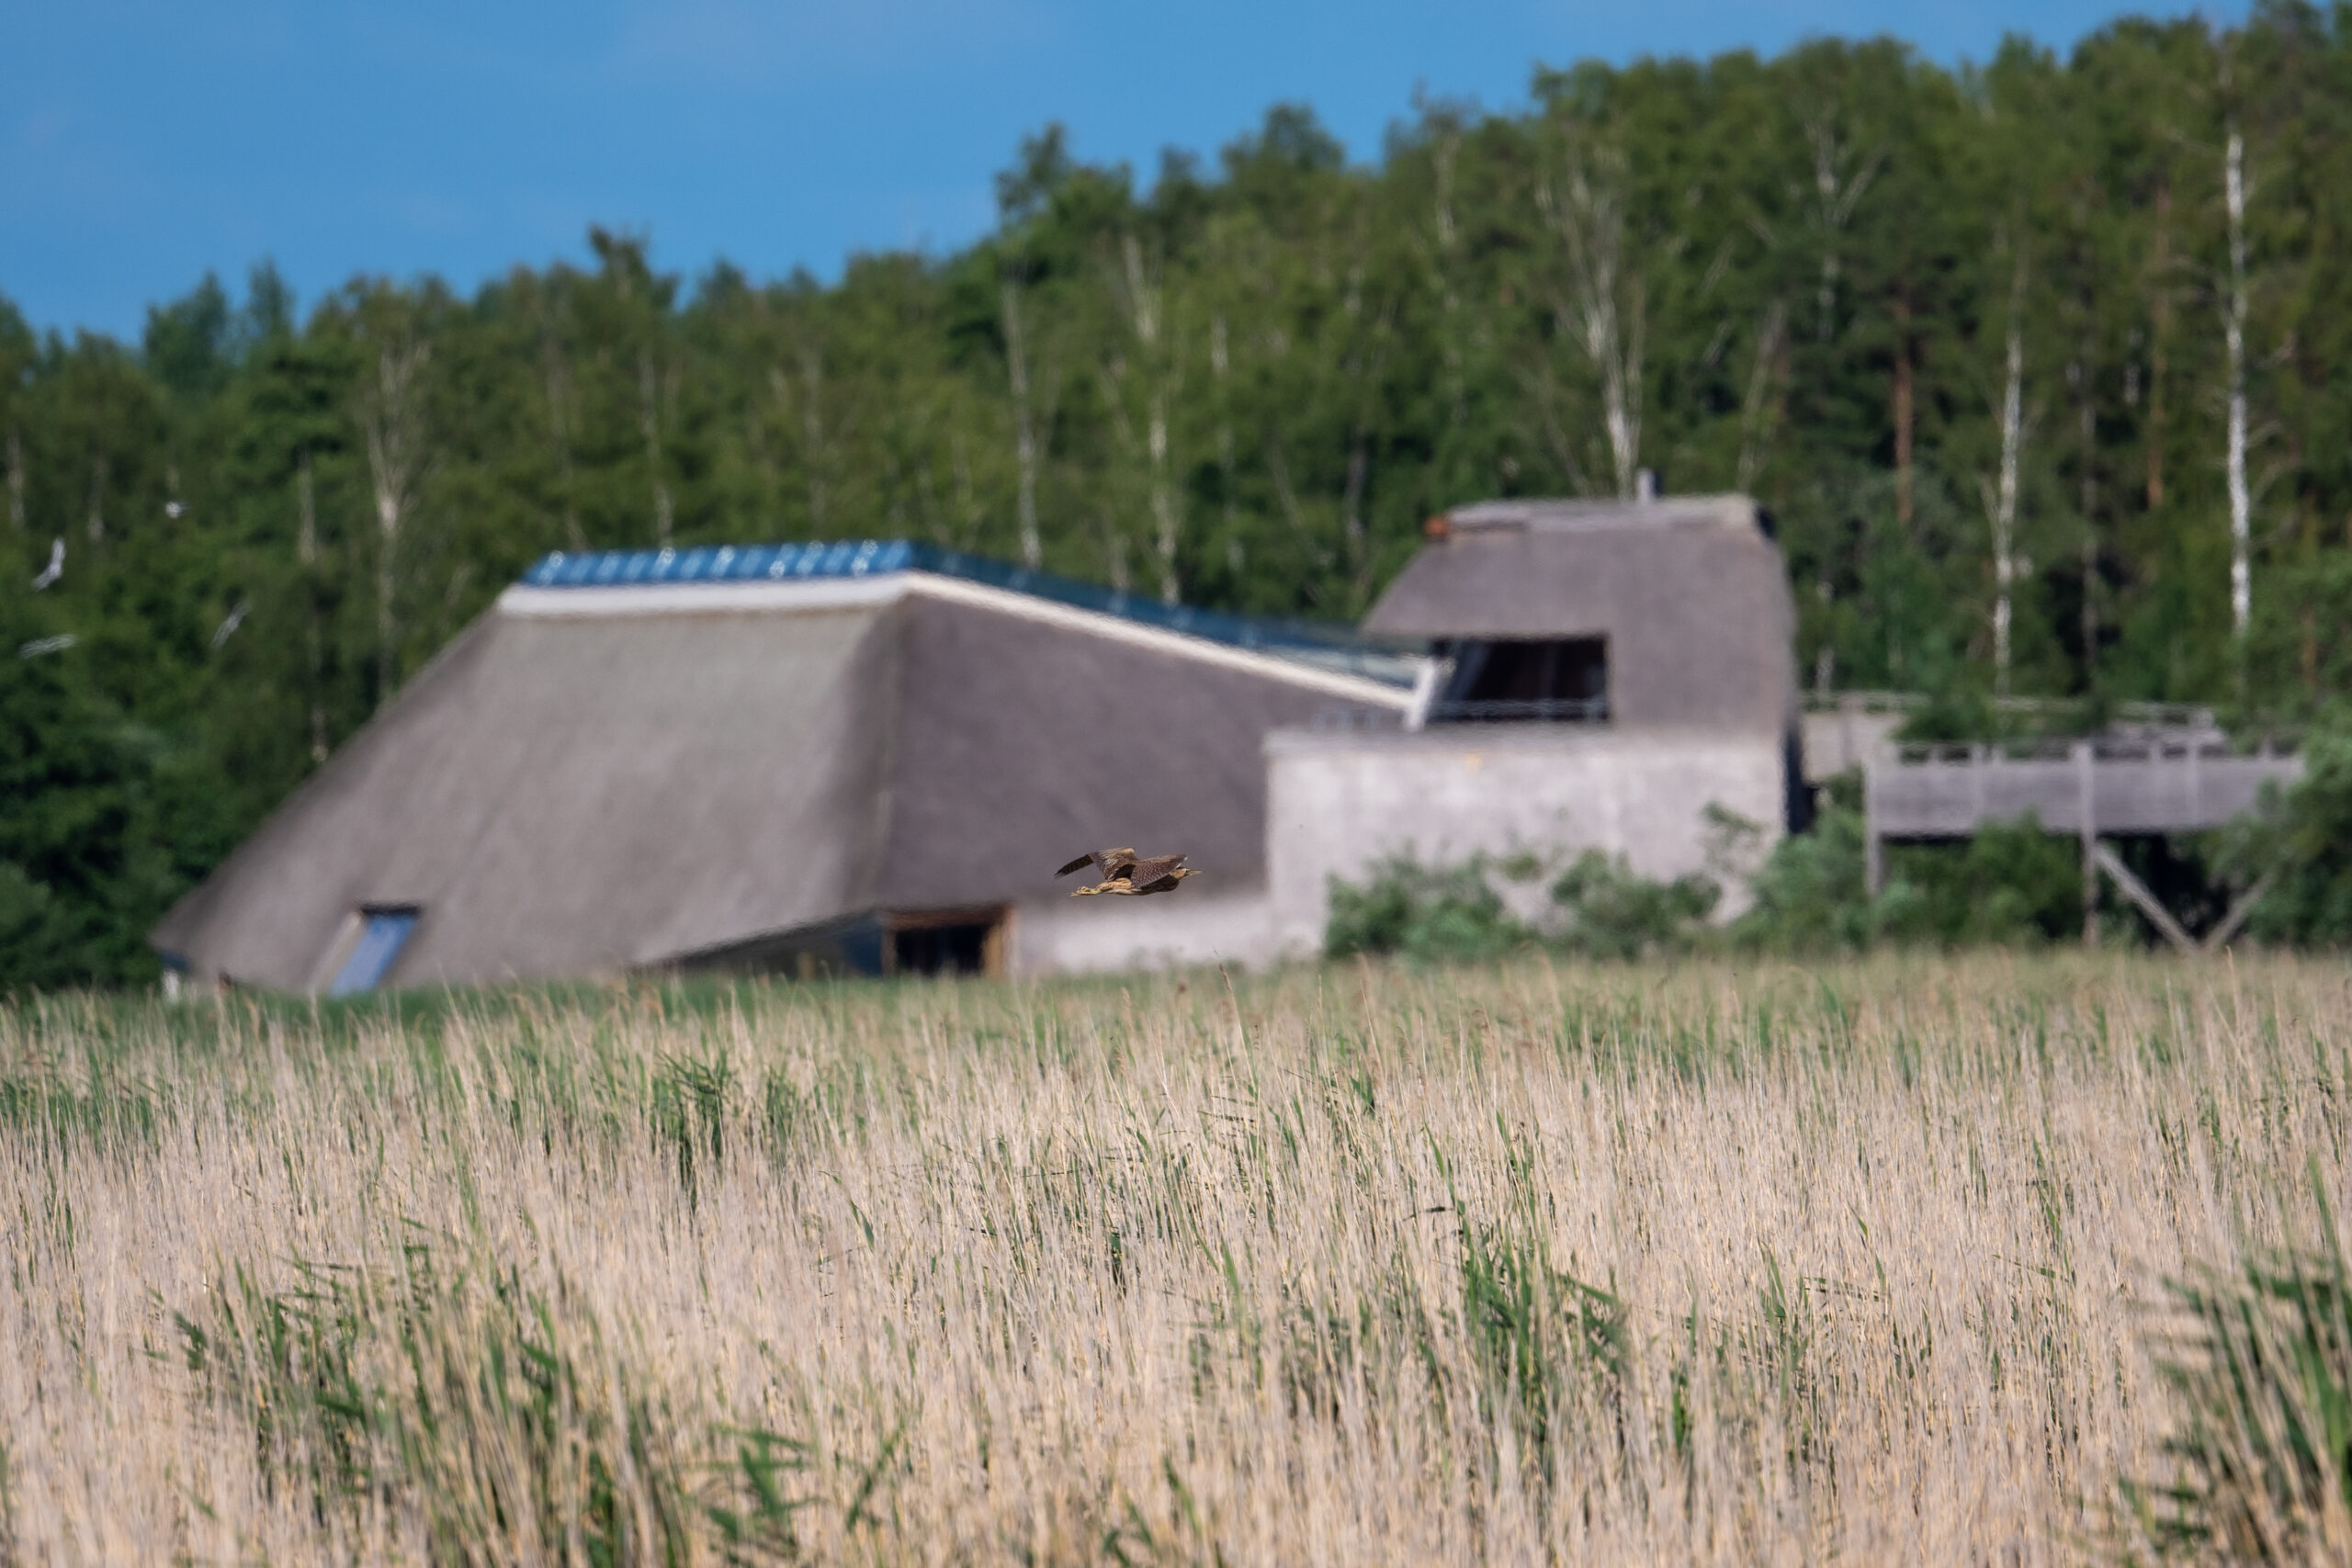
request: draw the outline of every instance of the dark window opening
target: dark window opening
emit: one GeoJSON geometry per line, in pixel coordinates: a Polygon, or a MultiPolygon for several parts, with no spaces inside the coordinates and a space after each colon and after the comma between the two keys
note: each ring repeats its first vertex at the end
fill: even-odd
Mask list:
{"type": "Polygon", "coordinates": [[[940,976],[989,975],[1001,972],[1003,915],[995,911],[959,911],[946,914],[897,916],[891,922],[888,956],[890,973],[904,975],[940,976]]]}
{"type": "Polygon", "coordinates": [[[1607,644],[1602,637],[1561,639],[1473,641],[1453,648],[1454,668],[1444,688],[1432,703],[1428,717],[1433,723],[1495,722],[1603,722],[1608,716],[1607,644]]]}

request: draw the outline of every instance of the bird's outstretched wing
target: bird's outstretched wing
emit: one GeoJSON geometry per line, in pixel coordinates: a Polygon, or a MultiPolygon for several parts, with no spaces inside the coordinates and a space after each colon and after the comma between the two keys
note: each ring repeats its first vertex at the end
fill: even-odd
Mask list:
{"type": "Polygon", "coordinates": [[[1136,863],[1136,851],[1132,847],[1107,849],[1091,852],[1073,859],[1056,873],[1057,876],[1068,874],[1091,863],[1097,865],[1106,879],[1119,879],[1125,874],[1125,869],[1136,863]]]}
{"type": "Polygon", "coordinates": [[[1136,886],[1142,887],[1165,878],[1183,864],[1186,856],[1183,852],[1135,860],[1127,874],[1136,886]]]}

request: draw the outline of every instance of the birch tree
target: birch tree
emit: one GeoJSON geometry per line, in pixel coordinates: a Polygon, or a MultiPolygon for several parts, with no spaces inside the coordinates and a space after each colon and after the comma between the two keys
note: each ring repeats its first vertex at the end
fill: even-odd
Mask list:
{"type": "Polygon", "coordinates": [[[1623,156],[1605,148],[1586,155],[1572,147],[1565,172],[1544,176],[1535,186],[1539,210],[1566,247],[1566,276],[1549,275],[1551,310],[1561,333],[1578,346],[1599,378],[1602,417],[1618,495],[1634,496],[1640,457],[1646,314],[1644,278],[1627,259],[1623,156]]]}
{"type": "Polygon", "coordinates": [[[1040,567],[1043,559],[1037,505],[1037,446],[1032,406],[1026,343],[1021,308],[1021,290],[1018,281],[1009,274],[1000,282],[1000,311],[1005,337],[1015,437],[1018,540],[1023,564],[1033,570],[1040,567]]]}
{"type": "Polygon", "coordinates": [[[812,536],[821,536],[826,526],[828,495],[826,474],[828,460],[823,401],[824,370],[821,350],[813,341],[803,344],[799,357],[803,436],[808,513],[812,536]]]}
{"type": "Polygon", "coordinates": [[[1998,406],[2000,449],[1997,480],[1978,476],[1993,539],[1996,598],[1993,619],[1994,654],[1996,695],[2007,696],[2010,690],[2014,587],[2020,576],[2016,535],[2023,430],[2023,305],[2027,273],[2021,252],[2013,271],[2007,307],[2002,392],[1998,406]]]}
{"type": "Polygon", "coordinates": [[[571,378],[566,355],[548,312],[546,300],[541,297],[539,321],[541,368],[552,454],[555,459],[563,533],[567,547],[576,551],[586,550],[587,543],[578,514],[578,484],[573,453],[572,423],[569,407],[572,397],[571,378]]]}
{"type": "Polygon", "coordinates": [[[673,505],[665,473],[662,439],[661,396],[662,390],[651,349],[641,345],[638,356],[640,428],[645,444],[654,513],[656,542],[666,549],[673,541],[673,505]]]}
{"type": "Polygon", "coordinates": [[[2245,217],[2247,191],[2245,175],[2243,135],[2233,116],[2227,124],[2224,154],[2224,196],[2227,219],[2229,277],[2224,311],[2227,388],[2225,464],[2231,536],[2231,599],[2233,638],[2241,656],[2251,622],[2250,521],[2251,502],[2247,477],[2247,421],[2245,354],[2247,299],[2245,217]]]}
{"type": "Polygon", "coordinates": [[[323,665],[318,586],[319,550],[313,461],[307,445],[297,453],[297,495],[298,521],[296,553],[304,602],[310,754],[314,764],[323,763],[328,755],[326,719],[323,700],[323,665]]]}
{"type": "Polygon", "coordinates": [[[1883,152],[1875,151],[1858,159],[1850,147],[1841,145],[1834,126],[1827,119],[1807,119],[1805,129],[1811,153],[1815,221],[1821,232],[1821,257],[1816,296],[1818,338],[1826,344],[1836,335],[1838,289],[1843,269],[1842,236],[1883,160],[1883,152]]]}
{"type": "Polygon", "coordinates": [[[378,539],[376,580],[379,703],[388,699],[395,686],[398,673],[397,592],[401,546],[429,463],[420,376],[429,357],[429,345],[401,330],[376,344],[375,362],[361,387],[358,413],[367,457],[378,539]]]}
{"type": "Polygon", "coordinates": [[[1755,336],[1754,356],[1743,400],[1741,415],[1742,434],[1736,470],[1736,489],[1742,492],[1751,492],[1766,458],[1775,423],[1768,400],[1771,379],[1786,348],[1787,301],[1784,297],[1772,299],[1762,313],[1755,336]]]}
{"type": "Polygon", "coordinates": [[[1121,236],[1123,312],[1136,349],[1136,369],[1144,405],[1143,439],[1148,502],[1152,523],[1160,600],[1173,605],[1181,597],[1177,566],[1181,527],[1170,472],[1170,407],[1174,373],[1166,348],[1164,268],[1147,268],[1140,242],[1131,230],[1121,236]]]}

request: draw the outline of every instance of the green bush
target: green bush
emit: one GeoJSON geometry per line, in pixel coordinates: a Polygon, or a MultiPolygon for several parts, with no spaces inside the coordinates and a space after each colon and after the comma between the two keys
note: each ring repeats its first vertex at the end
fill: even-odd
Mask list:
{"type": "Polygon", "coordinates": [[[1396,854],[1378,863],[1367,884],[1360,887],[1334,877],[1329,880],[1329,913],[1326,935],[1326,952],[1333,957],[1360,953],[1397,953],[1428,960],[1472,960],[1493,956],[1534,941],[1534,932],[1510,914],[1487,880],[1488,862],[1481,855],[1450,866],[1424,867],[1408,855],[1396,854]]]}
{"type": "Polygon", "coordinates": [[[1754,902],[1733,924],[1732,940],[1743,946],[1792,952],[1847,951],[1866,947],[1881,933],[1880,911],[1867,896],[1864,831],[1860,812],[1834,807],[1817,816],[1811,833],[1783,837],[1749,881],[1754,902]]]}
{"type": "Polygon", "coordinates": [[[1911,934],[1949,946],[1973,944],[2033,945],[2079,935],[2082,922],[2081,856],[2077,840],[2047,834],[2030,815],[2012,823],[1989,825],[1962,845],[1900,845],[1890,850],[1890,892],[1898,878],[1916,890],[1917,911],[1903,911],[1911,934]]]}
{"type": "Polygon", "coordinates": [[[2330,1524],[2352,1506],[2352,1281],[2332,1219],[2323,1206],[2324,1248],[2250,1261],[2235,1270],[2208,1270],[2166,1283],[2166,1293],[2185,1329],[2158,1341],[2158,1370],[2176,1393],[2180,1416],[2163,1446],[2173,1471],[2159,1483],[2126,1484],[2141,1534],[2167,1553],[2206,1560],[2272,1562],[2319,1561],[2329,1556],[2330,1524]]]}
{"type": "MultiPolygon", "coordinates": [[[[1624,959],[1690,950],[1721,939],[1753,951],[1794,953],[1859,951],[1884,942],[1942,946],[1987,945],[2030,946],[2072,938],[2081,929],[2082,885],[2078,846],[2072,838],[2046,834],[2031,818],[1987,828],[1964,843],[1889,846],[1888,886],[1874,899],[1866,891],[1866,826],[1859,806],[1833,803],[1818,816],[1811,832],[1782,837],[1747,879],[1753,903],[1720,935],[1708,924],[1720,901],[1720,879],[1697,873],[1666,884],[1639,876],[1622,859],[1588,850],[1555,878],[1549,891],[1558,918],[1542,932],[1513,918],[1489,883],[1490,873],[1525,879],[1534,874],[1532,856],[1501,867],[1483,857],[1435,869],[1393,855],[1361,886],[1332,879],[1326,950],[1332,955],[1392,953],[1436,960],[1475,960],[1537,942],[1579,956],[1624,959]]],[[[2343,761],[2344,863],[2326,886],[2352,935],[2352,744],[2343,761]]],[[[1721,817],[1716,825],[1728,851],[1743,825],[1721,817]]]]}
{"type": "Polygon", "coordinates": [[[1706,922],[1720,899],[1721,890],[1713,879],[1696,873],[1665,884],[1638,876],[1621,857],[1613,860],[1598,851],[1588,851],[1555,880],[1550,890],[1552,899],[1564,919],[1555,940],[1563,949],[1584,956],[1629,959],[1653,953],[1688,950],[1706,936],[1706,922]]]}
{"type": "Polygon", "coordinates": [[[1987,828],[1964,844],[1889,846],[1887,886],[1874,900],[1866,892],[1866,824],[1860,807],[1834,804],[1818,815],[1811,833],[1783,837],[1749,881],[1755,903],[1733,926],[1733,941],[1750,948],[1793,953],[1859,950],[1879,942],[2032,945],[2078,931],[2081,916],[2080,855],[2074,840],[2047,835],[2030,818],[1987,828]]]}
{"type": "Polygon", "coordinates": [[[2352,712],[2338,706],[2310,731],[2303,743],[2304,776],[2290,792],[2267,791],[2263,808],[2254,819],[2240,823],[2225,839],[2223,863],[2244,886],[2268,872],[2277,878],[2250,915],[2251,933],[2266,942],[2336,947],[2352,942],[2352,712]]]}

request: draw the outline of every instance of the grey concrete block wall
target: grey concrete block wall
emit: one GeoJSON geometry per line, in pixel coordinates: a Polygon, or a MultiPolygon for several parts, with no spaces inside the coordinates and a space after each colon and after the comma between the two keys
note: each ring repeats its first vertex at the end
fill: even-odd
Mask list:
{"type": "MultiPolygon", "coordinates": [[[[1269,774],[1267,860],[1273,942],[1286,955],[1317,950],[1328,915],[1328,877],[1354,881],[1390,852],[1408,852],[1426,864],[1528,850],[1566,860],[1589,848],[1623,857],[1636,873],[1661,881],[1708,869],[1707,807],[1716,804],[1758,825],[1758,853],[1780,837],[1784,818],[1784,753],[1780,737],[1720,731],[1640,730],[1532,725],[1440,727],[1417,732],[1357,734],[1279,729],[1266,742],[1269,774]]],[[[1744,886],[1725,887],[1725,918],[1741,908],[1744,886]]]]}
{"type": "Polygon", "coordinates": [[[1266,889],[1261,882],[1224,883],[1214,873],[1187,881],[1173,893],[1139,897],[1063,897],[1021,902],[1012,908],[1006,965],[1012,975],[1026,976],[1220,964],[1253,969],[1265,966],[1277,956],[1266,889]]]}

